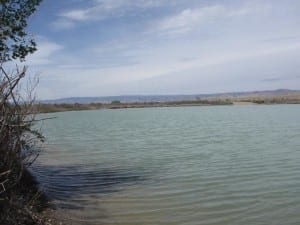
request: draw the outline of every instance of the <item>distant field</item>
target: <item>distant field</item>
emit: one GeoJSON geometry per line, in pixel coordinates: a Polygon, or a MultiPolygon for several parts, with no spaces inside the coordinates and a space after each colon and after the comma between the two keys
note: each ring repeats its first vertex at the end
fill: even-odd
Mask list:
{"type": "Polygon", "coordinates": [[[132,103],[139,103],[162,102],[176,102],[185,101],[208,100],[214,100],[218,99],[223,101],[225,99],[230,99],[234,101],[239,100],[243,101],[244,100],[270,100],[275,97],[276,101],[282,98],[285,100],[294,100],[299,101],[300,97],[300,90],[279,89],[277,90],[258,91],[246,92],[229,92],[225,93],[205,94],[176,95],[129,95],[113,96],[91,97],[74,97],[46,100],[41,101],[41,103],[48,104],[64,104],[62,103],[71,104],[76,104],[74,103],[82,104],[101,103],[105,104],[109,104],[113,102],[132,103]]]}
{"type": "Polygon", "coordinates": [[[252,104],[300,104],[300,94],[289,94],[275,95],[266,95],[264,96],[260,94],[258,95],[253,94],[249,95],[237,96],[230,96],[222,95],[224,96],[214,97],[198,98],[195,100],[173,101],[164,101],[142,102],[122,102],[115,100],[110,103],[89,103],[85,104],[79,103],[42,103],[36,106],[36,112],[41,113],[50,113],[54,112],[75,111],[85,110],[108,109],[135,108],[160,107],[169,107],[192,106],[206,106],[213,105],[252,104]]]}
{"type": "Polygon", "coordinates": [[[138,102],[134,103],[120,103],[122,102],[114,103],[116,102],[108,103],[99,103],[81,104],[77,103],[73,104],[68,104],[64,103],[60,104],[42,104],[36,105],[36,112],[41,113],[50,113],[55,112],[74,111],[87,110],[106,109],[111,109],[134,108],[140,108],[159,107],[194,106],[198,106],[221,105],[230,105],[234,102],[227,100],[197,100],[195,101],[185,101],[163,102],[146,102],[142,103],[138,102]]]}

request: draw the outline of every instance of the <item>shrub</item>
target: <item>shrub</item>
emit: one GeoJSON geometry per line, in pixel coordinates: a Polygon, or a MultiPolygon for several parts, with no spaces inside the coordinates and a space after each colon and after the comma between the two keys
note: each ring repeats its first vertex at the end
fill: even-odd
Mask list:
{"type": "Polygon", "coordinates": [[[37,193],[27,194],[31,192],[30,188],[26,190],[26,184],[23,182],[31,182],[27,179],[30,175],[27,169],[35,160],[39,153],[38,142],[43,142],[44,138],[38,130],[32,129],[36,121],[33,111],[34,98],[32,95],[32,89],[27,89],[26,98],[20,88],[20,82],[25,75],[27,68],[23,67],[20,71],[18,68],[9,75],[1,64],[0,73],[0,224],[14,224],[11,219],[15,220],[18,216],[16,212],[20,212],[22,221],[27,218],[25,215],[29,215],[31,211],[31,202],[37,193]],[[23,177],[27,176],[26,181],[23,177]]]}

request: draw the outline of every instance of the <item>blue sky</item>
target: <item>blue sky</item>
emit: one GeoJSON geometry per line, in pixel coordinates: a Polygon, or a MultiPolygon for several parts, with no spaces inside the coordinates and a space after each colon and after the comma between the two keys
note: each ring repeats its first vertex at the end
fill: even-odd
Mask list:
{"type": "Polygon", "coordinates": [[[27,59],[31,74],[39,74],[40,78],[37,94],[40,99],[49,99],[76,96],[94,96],[148,94],[188,94],[260,90],[284,88],[300,89],[300,1],[296,0],[251,0],[247,1],[239,0],[126,0],[44,0],[35,15],[30,18],[28,30],[37,39],[38,51],[27,59]]]}

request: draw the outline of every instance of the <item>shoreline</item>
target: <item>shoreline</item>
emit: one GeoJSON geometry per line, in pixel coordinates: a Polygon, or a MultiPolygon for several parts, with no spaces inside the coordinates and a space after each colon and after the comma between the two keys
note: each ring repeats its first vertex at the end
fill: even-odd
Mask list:
{"type": "Polygon", "coordinates": [[[203,106],[226,105],[232,105],[233,103],[229,101],[225,100],[202,100],[200,101],[191,101],[157,102],[145,102],[123,103],[97,103],[81,104],[77,103],[73,104],[68,104],[64,103],[60,104],[42,104],[36,105],[35,109],[36,113],[52,113],[56,112],[75,111],[89,110],[110,109],[116,109],[139,108],[145,108],[168,107],[175,107],[198,106],[203,106]]]}
{"type": "Polygon", "coordinates": [[[0,221],[1,225],[17,224],[40,225],[40,224],[47,225],[61,225],[65,224],[61,222],[56,215],[56,208],[51,199],[46,194],[42,189],[36,177],[32,171],[28,168],[24,168],[21,178],[17,185],[7,194],[13,202],[7,202],[7,201],[4,195],[0,207],[0,221]]]}
{"type": "Polygon", "coordinates": [[[223,100],[224,99],[219,100],[203,100],[191,101],[157,102],[145,102],[123,103],[97,103],[81,104],[77,103],[73,104],[68,103],[68,104],[64,103],[58,104],[46,104],[42,103],[35,106],[35,113],[51,113],[73,111],[95,110],[108,109],[121,109],[144,108],[172,107],[179,107],[202,106],[216,106],[233,105],[231,106],[240,105],[267,105],[290,104],[300,104],[300,99],[291,99],[287,100],[277,99],[263,99],[259,100],[253,99],[245,99],[247,100],[241,99],[242,100],[234,99],[231,100],[227,99],[223,100]]]}

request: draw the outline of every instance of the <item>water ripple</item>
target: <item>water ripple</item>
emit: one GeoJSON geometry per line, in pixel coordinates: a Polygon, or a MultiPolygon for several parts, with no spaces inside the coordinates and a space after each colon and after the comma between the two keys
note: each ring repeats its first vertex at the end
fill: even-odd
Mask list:
{"type": "Polygon", "coordinates": [[[242,224],[261,225],[269,224],[280,225],[299,225],[300,197],[300,106],[242,106],[240,107],[210,107],[116,110],[110,110],[64,113],[58,114],[58,120],[46,121],[46,136],[50,138],[47,152],[41,155],[34,169],[41,184],[58,205],[66,210],[67,219],[78,225],[118,224],[127,225],[141,224],[148,225],[164,224],[181,225],[238,225],[242,224]]]}

